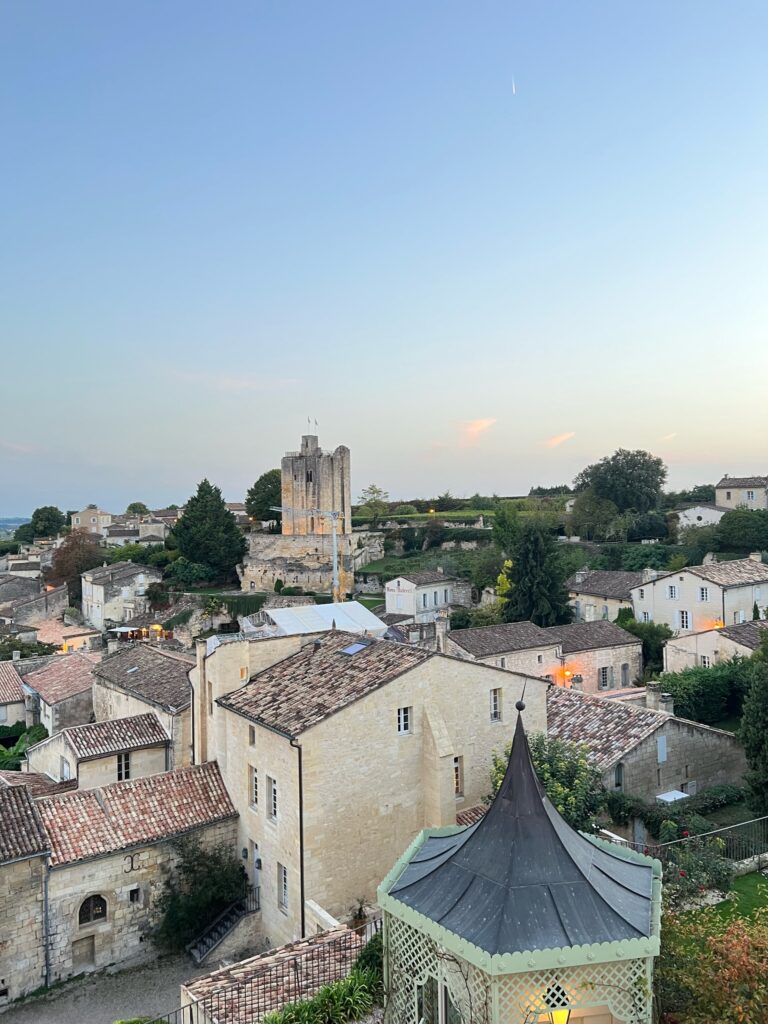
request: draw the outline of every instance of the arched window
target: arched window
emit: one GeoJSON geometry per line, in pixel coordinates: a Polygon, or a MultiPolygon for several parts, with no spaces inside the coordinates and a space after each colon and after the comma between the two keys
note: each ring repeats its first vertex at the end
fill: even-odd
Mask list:
{"type": "Polygon", "coordinates": [[[92,895],[85,899],[81,905],[79,911],[79,925],[81,926],[97,922],[106,919],[107,913],[107,904],[105,899],[99,895],[92,895]]]}

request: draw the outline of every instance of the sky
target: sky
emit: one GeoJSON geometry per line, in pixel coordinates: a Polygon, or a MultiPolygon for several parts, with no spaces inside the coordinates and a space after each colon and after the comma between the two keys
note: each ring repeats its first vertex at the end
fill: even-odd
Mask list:
{"type": "Polygon", "coordinates": [[[231,0],[216,4],[194,0],[7,0],[0,12],[0,515],[26,514],[42,503],[73,509],[94,502],[117,513],[135,499],[154,507],[183,502],[206,476],[234,501],[315,423],[322,447],[350,446],[354,496],[372,481],[396,497],[526,493],[531,486],[569,482],[581,468],[620,447],[649,449],[668,463],[670,488],[766,471],[765,383],[768,366],[768,61],[768,7],[763,0],[493,2],[456,0],[231,0]]]}

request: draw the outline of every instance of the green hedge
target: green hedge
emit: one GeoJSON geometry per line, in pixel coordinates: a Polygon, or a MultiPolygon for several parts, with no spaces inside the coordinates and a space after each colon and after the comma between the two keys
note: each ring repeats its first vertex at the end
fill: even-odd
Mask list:
{"type": "Polygon", "coordinates": [[[689,798],[672,805],[650,803],[628,794],[609,792],[606,799],[609,813],[616,824],[625,825],[634,817],[639,818],[652,836],[666,842],[683,837],[683,833],[698,834],[715,830],[717,825],[703,816],[719,808],[737,803],[746,797],[746,789],[733,785],[722,785],[708,788],[689,798]],[[675,826],[676,834],[670,834],[669,823],[675,826]]]}
{"type": "Polygon", "coordinates": [[[344,1024],[362,1019],[370,1015],[376,1005],[380,1005],[383,998],[383,986],[381,977],[374,970],[365,970],[355,967],[347,977],[331,984],[322,987],[315,996],[305,1001],[286,1005],[280,1010],[271,1013],[262,1018],[262,1024],[344,1024]]]}
{"type": "Polygon", "coordinates": [[[744,698],[750,686],[752,667],[749,659],[737,657],[730,661],[722,662],[709,668],[693,667],[674,673],[665,673],[661,679],[662,689],[673,696],[675,715],[710,725],[732,715],[740,715],[744,698]]]}

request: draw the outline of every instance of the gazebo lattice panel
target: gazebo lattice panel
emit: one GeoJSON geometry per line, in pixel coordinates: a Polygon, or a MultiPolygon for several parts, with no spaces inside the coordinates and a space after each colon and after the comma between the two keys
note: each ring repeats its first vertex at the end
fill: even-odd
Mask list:
{"type": "Polygon", "coordinates": [[[535,1024],[548,1010],[544,997],[549,986],[557,983],[565,989],[570,1009],[607,1007],[615,1019],[626,1024],[648,1024],[651,1019],[651,1001],[648,982],[648,963],[644,958],[536,971],[492,977],[473,965],[442,950],[430,937],[395,917],[386,913],[385,921],[388,969],[386,1024],[417,1024],[416,1003],[416,986],[425,985],[431,977],[447,986],[452,1001],[464,1021],[473,1024],[535,1024]]]}

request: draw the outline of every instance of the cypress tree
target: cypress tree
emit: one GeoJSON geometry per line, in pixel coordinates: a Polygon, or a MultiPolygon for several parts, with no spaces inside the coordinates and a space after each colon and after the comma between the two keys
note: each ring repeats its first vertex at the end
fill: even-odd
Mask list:
{"type": "Polygon", "coordinates": [[[743,705],[743,715],[740,731],[740,738],[744,748],[749,770],[746,775],[746,780],[749,791],[749,805],[758,814],[768,814],[768,663],[765,659],[765,647],[762,653],[752,658],[752,681],[743,705]]]}
{"type": "Polygon", "coordinates": [[[572,610],[568,603],[568,595],[564,585],[564,574],[559,564],[555,543],[550,534],[536,521],[527,521],[520,527],[511,553],[511,565],[507,571],[510,587],[503,611],[504,621],[520,621],[529,620],[542,627],[567,623],[572,620],[572,610]]]}
{"type": "Polygon", "coordinates": [[[237,526],[234,515],[227,509],[219,488],[204,479],[199,485],[196,493],[187,503],[184,514],[174,528],[174,534],[181,555],[190,562],[206,565],[217,575],[222,576],[231,572],[242,559],[247,547],[245,537],[237,526]]]}

